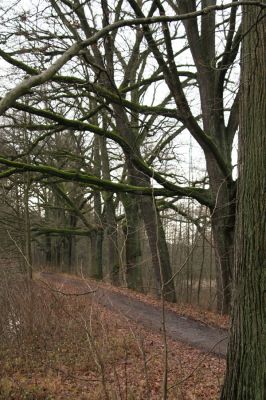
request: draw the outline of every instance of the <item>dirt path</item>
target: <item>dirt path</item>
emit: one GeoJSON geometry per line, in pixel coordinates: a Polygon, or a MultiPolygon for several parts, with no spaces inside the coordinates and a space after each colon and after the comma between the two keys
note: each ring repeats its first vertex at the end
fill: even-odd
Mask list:
{"type": "MultiPolygon", "coordinates": [[[[227,342],[227,331],[223,329],[215,328],[189,318],[179,315],[173,311],[165,310],[165,316],[167,332],[168,337],[174,340],[182,341],[205,352],[209,352],[224,358],[226,354],[227,342]]],[[[99,288],[92,294],[93,300],[115,312],[121,313],[125,317],[134,321],[140,324],[146,328],[157,332],[161,332],[162,320],[162,311],[157,307],[143,302],[139,300],[111,290],[103,288],[99,288]]],[[[82,280],[46,272],[40,274],[41,279],[45,279],[50,285],[57,284],[61,284],[61,291],[65,285],[66,293],[69,286],[77,288],[77,293],[85,292],[89,290],[88,285],[85,280],[82,280]]]]}

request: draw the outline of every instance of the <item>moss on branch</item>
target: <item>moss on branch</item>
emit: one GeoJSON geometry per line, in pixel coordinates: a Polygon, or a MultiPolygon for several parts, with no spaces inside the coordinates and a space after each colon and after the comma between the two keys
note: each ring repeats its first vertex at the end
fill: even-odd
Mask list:
{"type": "Polygon", "coordinates": [[[33,234],[37,236],[41,235],[45,235],[50,234],[48,235],[63,236],[88,236],[91,234],[92,230],[87,230],[77,229],[65,227],[61,228],[49,227],[32,227],[31,230],[33,234]]]}
{"type": "MultiPolygon", "coordinates": [[[[168,182],[165,183],[168,188],[155,188],[135,186],[122,183],[115,183],[105,179],[101,179],[95,176],[75,171],[62,170],[51,166],[43,165],[36,165],[24,163],[25,162],[12,161],[0,156],[0,164],[2,164],[13,168],[13,173],[24,173],[28,171],[36,172],[50,176],[55,176],[67,181],[74,181],[85,184],[92,187],[97,190],[101,190],[115,192],[133,193],[138,195],[161,196],[171,197],[176,195],[184,197],[192,197],[211,208],[212,202],[209,192],[208,190],[190,187],[179,187],[168,182]]],[[[145,163],[140,161],[140,165],[142,165],[144,171],[147,168],[145,163]]],[[[148,167],[149,176],[153,177],[153,173],[148,167]]],[[[161,177],[162,182],[165,179],[161,177]]]]}

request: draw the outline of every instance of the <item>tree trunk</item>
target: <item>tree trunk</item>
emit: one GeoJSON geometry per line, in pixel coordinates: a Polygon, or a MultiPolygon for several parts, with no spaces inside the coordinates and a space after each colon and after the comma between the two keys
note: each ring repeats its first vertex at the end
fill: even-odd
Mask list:
{"type": "Polygon", "coordinates": [[[120,281],[119,274],[121,265],[118,244],[118,232],[114,206],[113,201],[112,195],[108,194],[103,194],[105,205],[105,230],[108,246],[108,256],[107,260],[108,264],[108,280],[114,285],[119,285],[120,281]]]}
{"type": "Polygon", "coordinates": [[[172,271],[170,263],[170,258],[164,231],[160,217],[153,200],[154,198],[142,196],[140,203],[141,209],[146,231],[148,237],[149,245],[152,257],[152,263],[156,281],[159,289],[161,289],[164,284],[164,295],[166,301],[176,302],[176,297],[174,281],[172,279],[172,271]]]}
{"type": "MultiPolygon", "coordinates": [[[[170,260],[169,252],[167,244],[163,225],[153,197],[147,196],[140,196],[140,208],[145,227],[151,253],[154,276],[157,286],[154,290],[161,295],[160,290],[163,289],[165,301],[176,302],[176,297],[174,281],[172,278],[172,270],[170,260]]],[[[150,187],[150,178],[137,170],[132,164],[130,159],[127,154],[127,158],[128,173],[130,177],[130,183],[140,186],[150,187]]]]}
{"type": "MultiPolygon", "coordinates": [[[[232,225],[232,230],[228,229],[227,225],[222,222],[220,218],[226,218],[224,214],[222,217],[216,215],[212,217],[212,226],[215,251],[216,276],[217,298],[217,311],[222,314],[228,314],[230,310],[231,303],[231,299],[233,260],[234,227],[232,225]],[[218,217],[220,220],[219,222],[218,217]]],[[[216,214],[221,214],[220,212],[216,214]]]]}
{"type": "MultiPolygon", "coordinates": [[[[231,303],[232,281],[232,274],[234,262],[234,242],[235,220],[235,183],[230,176],[225,176],[218,165],[212,153],[205,151],[206,162],[210,183],[210,187],[214,201],[214,208],[210,210],[213,236],[213,240],[215,251],[216,277],[217,295],[217,309],[220,314],[229,314],[231,303]]],[[[219,137],[219,130],[214,122],[205,121],[205,128],[206,132],[214,132],[214,137],[219,137]]],[[[224,159],[227,160],[227,164],[231,166],[231,154],[228,155],[228,151],[224,150],[224,159]]],[[[220,130],[220,136],[224,136],[222,127],[220,130]]],[[[220,144],[221,149],[227,146],[220,144]]]]}
{"type": "Polygon", "coordinates": [[[52,248],[51,237],[49,233],[45,235],[45,263],[49,266],[51,265],[52,261],[52,248]]]}
{"type": "MultiPolygon", "coordinates": [[[[118,244],[118,233],[114,202],[113,201],[113,194],[103,192],[102,194],[104,202],[105,213],[104,220],[104,226],[108,244],[108,259],[107,257],[108,265],[108,277],[110,282],[115,285],[119,285],[119,273],[121,264],[119,251],[118,244]]],[[[106,143],[106,138],[99,138],[100,142],[100,149],[102,168],[102,177],[105,179],[111,180],[110,171],[109,161],[106,143]]]]}
{"type": "MultiPolygon", "coordinates": [[[[72,274],[72,272],[75,273],[76,271],[76,248],[77,242],[76,237],[75,235],[71,235],[69,238],[68,253],[68,261],[69,269],[72,274]]],[[[77,216],[74,214],[70,214],[69,218],[70,222],[70,227],[75,228],[77,227],[77,216]]]]}
{"type": "Polygon", "coordinates": [[[26,181],[24,187],[24,202],[25,224],[25,270],[29,279],[32,279],[33,272],[32,269],[32,256],[31,235],[30,217],[29,206],[29,201],[30,181],[30,177],[28,172],[26,175],[26,181]]]}
{"type": "Polygon", "coordinates": [[[265,192],[266,186],[266,138],[265,134],[266,96],[265,63],[266,58],[265,43],[266,32],[265,23],[265,11],[259,11],[258,7],[243,6],[243,31],[245,35],[243,40],[242,51],[241,99],[240,110],[239,157],[238,207],[237,214],[235,250],[235,265],[232,318],[225,381],[221,397],[222,400],[265,400],[265,355],[263,331],[265,327],[264,320],[264,304],[263,300],[265,264],[266,222],[265,192]]]}
{"type": "Polygon", "coordinates": [[[126,219],[123,228],[125,239],[125,246],[126,268],[126,279],[127,287],[131,289],[139,291],[143,291],[142,272],[141,264],[142,258],[141,259],[142,253],[141,246],[140,231],[141,227],[140,226],[139,209],[136,196],[125,194],[121,196],[123,205],[124,206],[126,219]]]}
{"type": "Polygon", "coordinates": [[[213,239],[215,251],[216,276],[217,292],[217,310],[222,314],[229,314],[231,303],[232,279],[232,275],[234,260],[234,253],[233,249],[234,241],[235,219],[235,182],[232,181],[230,177],[226,178],[221,172],[212,154],[205,152],[207,162],[207,166],[210,182],[210,186],[215,204],[214,208],[210,210],[211,216],[211,222],[213,235],[213,239]]]}
{"type": "Polygon", "coordinates": [[[90,234],[90,240],[91,248],[90,255],[89,276],[94,279],[100,280],[103,278],[102,259],[102,250],[103,234],[102,230],[98,229],[100,230],[93,230],[90,234]]]}
{"type": "MultiPolygon", "coordinates": [[[[103,277],[102,252],[103,234],[101,227],[102,223],[102,213],[101,196],[99,191],[94,191],[93,195],[93,199],[94,207],[93,206],[94,214],[93,218],[94,220],[94,224],[99,227],[98,229],[91,231],[90,235],[91,251],[90,264],[89,268],[90,272],[90,276],[96,279],[102,279],[103,277]]],[[[100,145],[100,137],[95,136],[94,140],[93,149],[93,164],[94,162],[93,171],[94,175],[100,178],[101,174],[101,168],[100,145]]]]}

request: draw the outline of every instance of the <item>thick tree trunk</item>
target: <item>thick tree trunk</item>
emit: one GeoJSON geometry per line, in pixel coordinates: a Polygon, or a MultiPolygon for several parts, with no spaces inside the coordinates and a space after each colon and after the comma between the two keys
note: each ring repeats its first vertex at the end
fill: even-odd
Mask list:
{"type": "Polygon", "coordinates": [[[32,279],[32,256],[31,235],[30,217],[29,206],[29,201],[30,181],[30,177],[28,172],[26,175],[26,181],[24,187],[24,202],[25,224],[25,270],[29,279],[32,279]]]}
{"type": "MultiPolygon", "coordinates": [[[[234,225],[228,226],[229,222],[229,216],[226,217],[225,213],[217,212],[218,213],[212,216],[212,227],[215,250],[217,297],[217,311],[223,314],[228,314],[230,310],[231,302],[232,279],[233,263],[234,257],[233,253],[234,233],[234,225]],[[227,219],[228,225],[226,222],[227,219]]],[[[224,209],[227,206],[221,205],[224,209]]]]}
{"type": "MultiPolygon", "coordinates": [[[[102,213],[101,196],[99,191],[94,191],[93,196],[93,201],[94,205],[93,210],[94,213],[93,218],[95,226],[98,226],[98,229],[93,229],[90,233],[90,244],[91,244],[89,272],[91,277],[99,280],[103,278],[102,248],[103,240],[103,233],[101,228],[102,222],[102,213]]],[[[101,174],[101,168],[100,145],[100,138],[95,135],[93,146],[93,171],[94,175],[100,178],[101,174]]],[[[95,122],[97,124],[97,118],[95,122]]]]}
{"type": "MultiPolygon", "coordinates": [[[[66,272],[71,273],[72,273],[73,266],[75,265],[75,253],[76,237],[73,235],[67,235],[64,240],[63,245],[64,243],[64,254],[63,261],[65,269],[66,272]]],[[[68,226],[74,229],[76,228],[77,221],[77,217],[73,214],[70,214],[68,218],[68,226]]]]}
{"type": "Polygon", "coordinates": [[[265,307],[263,295],[265,290],[264,277],[265,272],[266,215],[265,199],[266,181],[266,138],[265,134],[266,96],[265,62],[266,58],[265,43],[266,32],[265,23],[265,11],[261,11],[256,7],[244,6],[243,11],[243,31],[245,35],[243,40],[242,55],[241,97],[240,115],[238,203],[235,248],[235,264],[232,319],[228,352],[226,376],[221,398],[223,400],[265,400],[265,338],[263,334],[265,313],[265,307]]]}
{"type": "Polygon", "coordinates": [[[95,279],[100,280],[103,278],[102,257],[102,252],[103,234],[102,230],[95,230],[90,233],[90,242],[91,246],[90,250],[90,258],[89,273],[90,277],[94,278],[95,279]]]}
{"type": "Polygon", "coordinates": [[[211,222],[213,234],[213,239],[215,251],[217,294],[217,311],[223,314],[229,314],[231,303],[232,279],[232,275],[234,260],[234,254],[233,250],[234,240],[235,218],[235,183],[231,181],[231,177],[226,178],[221,172],[212,154],[206,153],[207,166],[210,182],[210,186],[213,196],[215,207],[210,211],[211,215],[211,222]]]}
{"type": "MultiPolygon", "coordinates": [[[[147,235],[152,258],[152,262],[155,281],[157,285],[156,292],[161,295],[161,289],[163,289],[165,301],[176,302],[176,297],[174,281],[172,278],[172,272],[168,247],[165,236],[164,230],[158,210],[157,210],[154,198],[149,196],[140,196],[139,204],[147,235]]],[[[146,176],[135,169],[129,158],[128,160],[128,169],[131,180],[132,183],[138,186],[150,186],[150,179],[146,176]]]]}
{"type": "MultiPolygon", "coordinates": [[[[121,268],[121,263],[118,245],[118,233],[116,217],[115,212],[115,208],[112,194],[103,192],[102,194],[104,202],[105,213],[104,222],[104,227],[107,239],[108,245],[108,255],[107,259],[108,265],[108,278],[111,283],[115,285],[119,285],[120,281],[119,276],[119,272],[121,268]]],[[[109,161],[105,138],[99,138],[100,144],[100,149],[102,169],[102,177],[105,179],[111,180],[110,171],[109,161]]]]}
{"type": "Polygon", "coordinates": [[[119,251],[118,244],[118,234],[117,223],[116,219],[115,212],[112,195],[108,193],[104,195],[105,207],[105,229],[108,245],[108,277],[110,282],[114,285],[120,285],[120,279],[119,275],[121,264],[119,251]]]}
{"type": "Polygon", "coordinates": [[[140,201],[140,205],[145,226],[145,228],[148,238],[150,250],[151,251],[153,268],[158,289],[164,288],[164,297],[166,301],[176,302],[176,297],[174,281],[172,279],[172,271],[170,263],[169,251],[167,245],[163,226],[157,209],[152,198],[143,196],[140,201]]]}
{"type": "Polygon", "coordinates": [[[47,265],[51,265],[52,261],[52,247],[51,238],[50,234],[46,234],[45,237],[45,261],[47,265]]]}
{"type": "Polygon", "coordinates": [[[142,267],[141,263],[142,259],[142,255],[140,233],[140,226],[139,209],[137,200],[136,196],[125,194],[121,196],[123,205],[125,210],[125,222],[123,227],[125,244],[126,272],[126,279],[127,287],[131,289],[139,291],[143,291],[142,272],[142,267]]]}

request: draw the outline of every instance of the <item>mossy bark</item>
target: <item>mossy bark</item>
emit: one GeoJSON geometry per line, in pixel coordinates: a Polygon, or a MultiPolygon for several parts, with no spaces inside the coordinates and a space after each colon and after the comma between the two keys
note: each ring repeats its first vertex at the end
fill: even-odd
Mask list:
{"type": "MultiPolygon", "coordinates": [[[[108,253],[107,261],[108,279],[111,283],[115,285],[119,285],[120,281],[120,277],[121,263],[118,244],[118,231],[115,210],[115,205],[113,199],[113,195],[107,192],[102,192],[104,203],[104,207],[105,211],[104,214],[103,225],[105,232],[107,240],[107,248],[108,246],[107,255],[108,253]]],[[[102,175],[104,179],[110,179],[110,169],[109,160],[105,138],[100,138],[100,148],[102,171],[102,175]]]]}
{"type": "Polygon", "coordinates": [[[265,21],[266,13],[255,7],[243,6],[243,30],[244,36],[242,48],[241,96],[240,109],[238,205],[237,212],[235,250],[235,264],[232,318],[225,381],[221,397],[222,400],[265,400],[265,331],[265,306],[264,301],[266,256],[265,252],[266,234],[266,212],[265,201],[266,179],[266,128],[265,118],[266,112],[266,84],[265,73],[266,47],[265,43],[266,31],[265,21]]]}
{"type": "Polygon", "coordinates": [[[125,221],[123,225],[124,238],[125,242],[125,249],[126,271],[125,271],[127,287],[131,289],[139,291],[143,291],[142,272],[142,267],[141,263],[142,259],[142,254],[140,234],[141,229],[138,202],[136,196],[128,195],[121,196],[125,212],[125,221]]]}

